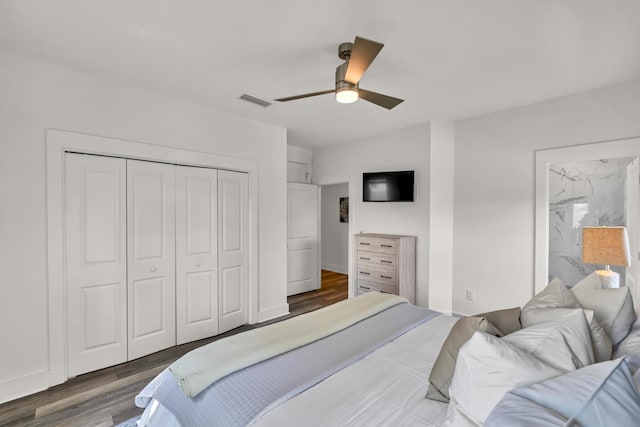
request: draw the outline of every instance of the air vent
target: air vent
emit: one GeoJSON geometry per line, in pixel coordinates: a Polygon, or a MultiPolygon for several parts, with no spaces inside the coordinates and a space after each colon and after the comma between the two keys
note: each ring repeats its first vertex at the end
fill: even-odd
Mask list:
{"type": "Polygon", "coordinates": [[[267,107],[271,105],[271,103],[261,99],[252,96],[247,94],[243,94],[240,98],[241,99],[254,104],[258,105],[262,107],[267,107]]]}

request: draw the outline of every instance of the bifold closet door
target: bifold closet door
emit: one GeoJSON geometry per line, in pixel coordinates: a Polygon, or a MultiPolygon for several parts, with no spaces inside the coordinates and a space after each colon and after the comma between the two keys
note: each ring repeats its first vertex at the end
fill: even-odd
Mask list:
{"type": "Polygon", "coordinates": [[[219,334],[247,323],[248,317],[248,268],[248,175],[244,173],[220,170],[218,174],[218,256],[219,278],[218,282],[219,294],[219,334]]]}
{"type": "Polygon", "coordinates": [[[217,170],[213,169],[177,166],[176,173],[176,311],[177,345],[218,334],[218,292],[217,245],[218,241],[217,216],[218,203],[217,198],[217,170]]]}
{"type": "Polygon", "coordinates": [[[171,346],[176,345],[175,297],[175,165],[127,160],[127,206],[128,298],[128,359],[134,359],[171,346]]]}
{"type": "Polygon", "coordinates": [[[76,154],[65,154],[65,202],[66,264],[67,284],[66,289],[68,376],[70,377],[127,361],[127,283],[126,220],[126,163],[124,159],[76,154]]]}

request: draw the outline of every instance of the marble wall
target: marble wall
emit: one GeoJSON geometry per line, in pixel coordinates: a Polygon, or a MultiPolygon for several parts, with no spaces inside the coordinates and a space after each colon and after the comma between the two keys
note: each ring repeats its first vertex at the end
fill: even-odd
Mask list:
{"type": "MultiPolygon", "coordinates": [[[[549,278],[559,277],[566,285],[571,286],[595,270],[603,268],[597,265],[583,264],[581,260],[581,234],[583,226],[625,226],[625,193],[626,167],[634,158],[622,158],[550,165],[549,172],[549,278]]],[[[615,267],[611,269],[620,273],[620,285],[624,286],[624,267],[615,267]]]]}

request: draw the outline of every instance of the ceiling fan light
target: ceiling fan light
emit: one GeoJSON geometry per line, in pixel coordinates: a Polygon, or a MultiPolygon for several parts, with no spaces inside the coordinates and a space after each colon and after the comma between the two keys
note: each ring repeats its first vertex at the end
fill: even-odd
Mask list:
{"type": "Polygon", "coordinates": [[[336,91],[336,98],[337,102],[345,104],[356,102],[358,99],[358,93],[356,89],[352,88],[341,88],[336,91]]]}

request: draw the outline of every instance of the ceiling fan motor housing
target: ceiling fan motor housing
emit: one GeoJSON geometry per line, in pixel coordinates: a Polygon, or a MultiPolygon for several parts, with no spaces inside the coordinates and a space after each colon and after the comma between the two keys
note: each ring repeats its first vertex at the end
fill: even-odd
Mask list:
{"type": "Polygon", "coordinates": [[[336,68],[335,79],[336,90],[346,88],[357,89],[359,84],[355,84],[345,81],[346,70],[349,63],[350,62],[346,61],[340,65],[336,68]]]}

